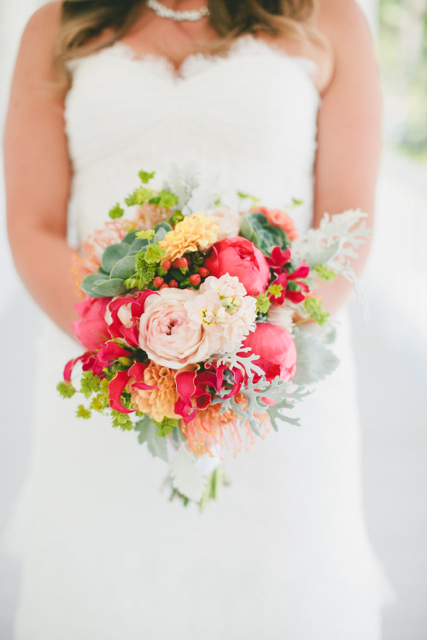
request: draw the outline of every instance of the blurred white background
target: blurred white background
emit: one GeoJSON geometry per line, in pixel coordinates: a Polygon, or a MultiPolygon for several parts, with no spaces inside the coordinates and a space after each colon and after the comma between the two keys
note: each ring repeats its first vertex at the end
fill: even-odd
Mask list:
{"type": "MultiPolygon", "coordinates": [[[[370,261],[363,279],[371,310],[370,323],[364,324],[357,303],[352,303],[354,339],[359,375],[359,390],[363,435],[363,460],[365,505],[370,536],[395,590],[397,601],[384,612],[384,640],[427,640],[427,146],[427,0],[359,0],[369,19],[377,42],[385,93],[385,135],[387,141],[378,188],[376,232],[370,261]]],[[[39,311],[19,282],[12,263],[6,237],[3,178],[0,171],[0,332],[2,336],[0,382],[2,427],[0,431],[0,537],[4,530],[25,476],[31,443],[31,401],[39,311]],[[15,381],[23,375],[28,379],[24,398],[15,381]],[[17,345],[6,338],[11,334],[23,336],[17,345]]],[[[38,0],[0,0],[0,122],[3,122],[12,67],[21,32],[30,14],[44,2],[38,0]]],[[[0,552],[0,640],[12,640],[12,620],[19,587],[19,564],[13,559],[0,552]]]]}

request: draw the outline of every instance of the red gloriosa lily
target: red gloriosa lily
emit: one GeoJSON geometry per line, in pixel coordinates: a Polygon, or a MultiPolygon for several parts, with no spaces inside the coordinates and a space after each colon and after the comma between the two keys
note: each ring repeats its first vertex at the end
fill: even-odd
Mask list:
{"type": "Polygon", "coordinates": [[[297,304],[303,302],[310,288],[303,282],[299,279],[305,278],[309,275],[310,269],[303,260],[294,272],[288,274],[286,271],[280,274],[276,280],[271,284],[276,285],[281,285],[283,289],[279,296],[274,296],[273,294],[269,294],[269,298],[271,302],[278,305],[282,305],[287,297],[292,302],[297,304]],[[288,288],[288,282],[293,282],[301,288],[301,291],[295,291],[288,288]]]}
{"type": "Polygon", "coordinates": [[[284,251],[281,250],[279,246],[273,248],[272,252],[270,257],[265,257],[268,264],[275,272],[279,276],[284,266],[291,261],[291,252],[289,248],[284,251]]]}
{"type": "Polygon", "coordinates": [[[175,375],[176,387],[179,395],[179,399],[175,404],[174,410],[176,414],[181,415],[186,424],[194,418],[198,409],[204,409],[211,403],[211,397],[206,388],[207,385],[212,386],[212,379],[207,377],[205,372],[198,374],[195,372],[185,371],[175,375]]]}
{"type": "Polygon", "coordinates": [[[112,321],[108,328],[112,337],[123,339],[131,346],[138,346],[138,321],[144,311],[145,303],[147,297],[154,294],[158,295],[156,291],[148,290],[137,294],[137,298],[127,297],[121,297],[111,301],[109,305],[109,310],[111,314],[112,321]],[[130,326],[126,326],[120,319],[119,314],[120,310],[123,305],[129,305],[131,314],[130,326]]]}
{"type": "Polygon", "coordinates": [[[121,395],[125,389],[130,380],[134,377],[135,381],[132,385],[132,388],[137,388],[143,390],[152,390],[158,387],[149,386],[142,382],[144,372],[148,365],[148,364],[139,363],[137,362],[127,370],[118,372],[108,385],[108,393],[110,400],[110,408],[123,413],[133,413],[135,410],[126,409],[121,402],[121,395]]]}
{"type": "Polygon", "coordinates": [[[92,371],[95,376],[105,377],[103,374],[103,366],[99,364],[96,354],[90,351],[86,351],[83,355],[69,361],[66,365],[64,369],[63,376],[65,382],[71,382],[71,378],[73,370],[76,364],[80,361],[82,362],[82,370],[86,372],[87,371],[92,371]]]}

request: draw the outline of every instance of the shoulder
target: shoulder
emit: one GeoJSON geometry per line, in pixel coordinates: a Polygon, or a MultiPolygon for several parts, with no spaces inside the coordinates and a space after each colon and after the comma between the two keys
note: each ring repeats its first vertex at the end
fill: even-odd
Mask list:
{"type": "Polygon", "coordinates": [[[15,77],[20,81],[27,80],[31,83],[40,80],[52,80],[54,75],[54,60],[56,43],[61,23],[61,12],[62,2],[56,1],[46,4],[36,11],[29,20],[22,35],[15,71],[15,77]]]}
{"type": "Polygon", "coordinates": [[[356,0],[318,0],[315,20],[317,28],[329,37],[347,37],[350,32],[357,37],[370,35],[370,30],[365,15],[356,0]]]}
{"type": "Polygon", "coordinates": [[[28,21],[21,40],[21,54],[33,56],[37,59],[41,53],[49,51],[53,52],[60,27],[61,21],[62,2],[58,1],[54,1],[44,5],[35,12],[28,21]]]}
{"type": "Polygon", "coordinates": [[[62,7],[62,1],[54,1],[46,4],[39,8],[30,18],[25,29],[23,37],[28,39],[32,38],[56,36],[60,27],[62,7]]]}
{"type": "Polygon", "coordinates": [[[377,68],[373,39],[372,34],[365,15],[355,0],[319,0],[315,23],[316,29],[327,39],[330,44],[333,56],[333,72],[331,76],[331,80],[342,70],[352,70],[364,73],[367,69],[375,72],[377,68]]]}

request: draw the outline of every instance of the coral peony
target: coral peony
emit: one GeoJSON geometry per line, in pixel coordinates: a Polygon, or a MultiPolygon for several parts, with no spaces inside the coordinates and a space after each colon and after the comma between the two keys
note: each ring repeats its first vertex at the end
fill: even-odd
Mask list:
{"type": "Polygon", "coordinates": [[[260,250],[255,247],[253,243],[242,237],[237,237],[233,238],[227,238],[215,244],[211,254],[205,261],[205,265],[210,271],[212,275],[218,278],[227,273],[232,276],[236,276],[243,285],[249,295],[255,296],[265,292],[267,287],[270,273],[268,265],[264,256],[260,250]]]}
{"type": "Polygon", "coordinates": [[[277,209],[269,209],[265,207],[254,207],[250,211],[262,213],[267,219],[270,225],[279,227],[284,231],[291,242],[295,241],[299,237],[293,219],[284,211],[277,209]]]}
{"type": "Polygon", "coordinates": [[[87,297],[85,301],[75,305],[75,308],[82,320],[72,322],[72,327],[78,339],[86,349],[93,351],[102,347],[106,341],[111,338],[105,318],[106,309],[112,298],[105,298],[95,299],[87,297]]]}
{"type": "Polygon", "coordinates": [[[274,324],[268,323],[258,323],[254,333],[250,333],[242,345],[244,347],[249,347],[253,353],[260,356],[256,363],[260,367],[265,371],[266,378],[270,383],[278,376],[283,380],[291,380],[295,374],[296,370],[296,365],[297,353],[295,345],[289,333],[284,328],[274,324]]]}
{"type": "Polygon", "coordinates": [[[174,369],[180,369],[188,364],[200,362],[208,358],[213,352],[209,337],[201,323],[195,328],[189,327],[189,319],[185,304],[199,295],[195,291],[187,289],[183,290],[173,288],[161,289],[157,295],[150,295],[145,302],[145,310],[140,319],[139,342],[140,348],[147,353],[148,357],[158,364],[174,369]]]}

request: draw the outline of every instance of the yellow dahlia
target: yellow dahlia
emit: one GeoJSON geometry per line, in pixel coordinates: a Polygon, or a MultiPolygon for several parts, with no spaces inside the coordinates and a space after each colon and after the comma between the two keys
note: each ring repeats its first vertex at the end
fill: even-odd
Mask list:
{"type": "Polygon", "coordinates": [[[157,422],[161,422],[164,417],[175,419],[180,418],[174,412],[174,407],[178,397],[175,384],[175,377],[176,371],[155,363],[151,362],[144,372],[144,380],[145,384],[155,387],[152,391],[133,389],[131,397],[133,405],[140,411],[144,413],[157,422]]]}
{"type": "Polygon", "coordinates": [[[203,213],[185,217],[182,221],[177,224],[174,230],[167,233],[163,241],[159,242],[160,247],[166,251],[166,258],[172,261],[183,256],[185,253],[194,252],[202,248],[206,248],[214,244],[217,240],[219,229],[219,223],[213,218],[209,218],[205,219],[203,213]]]}

